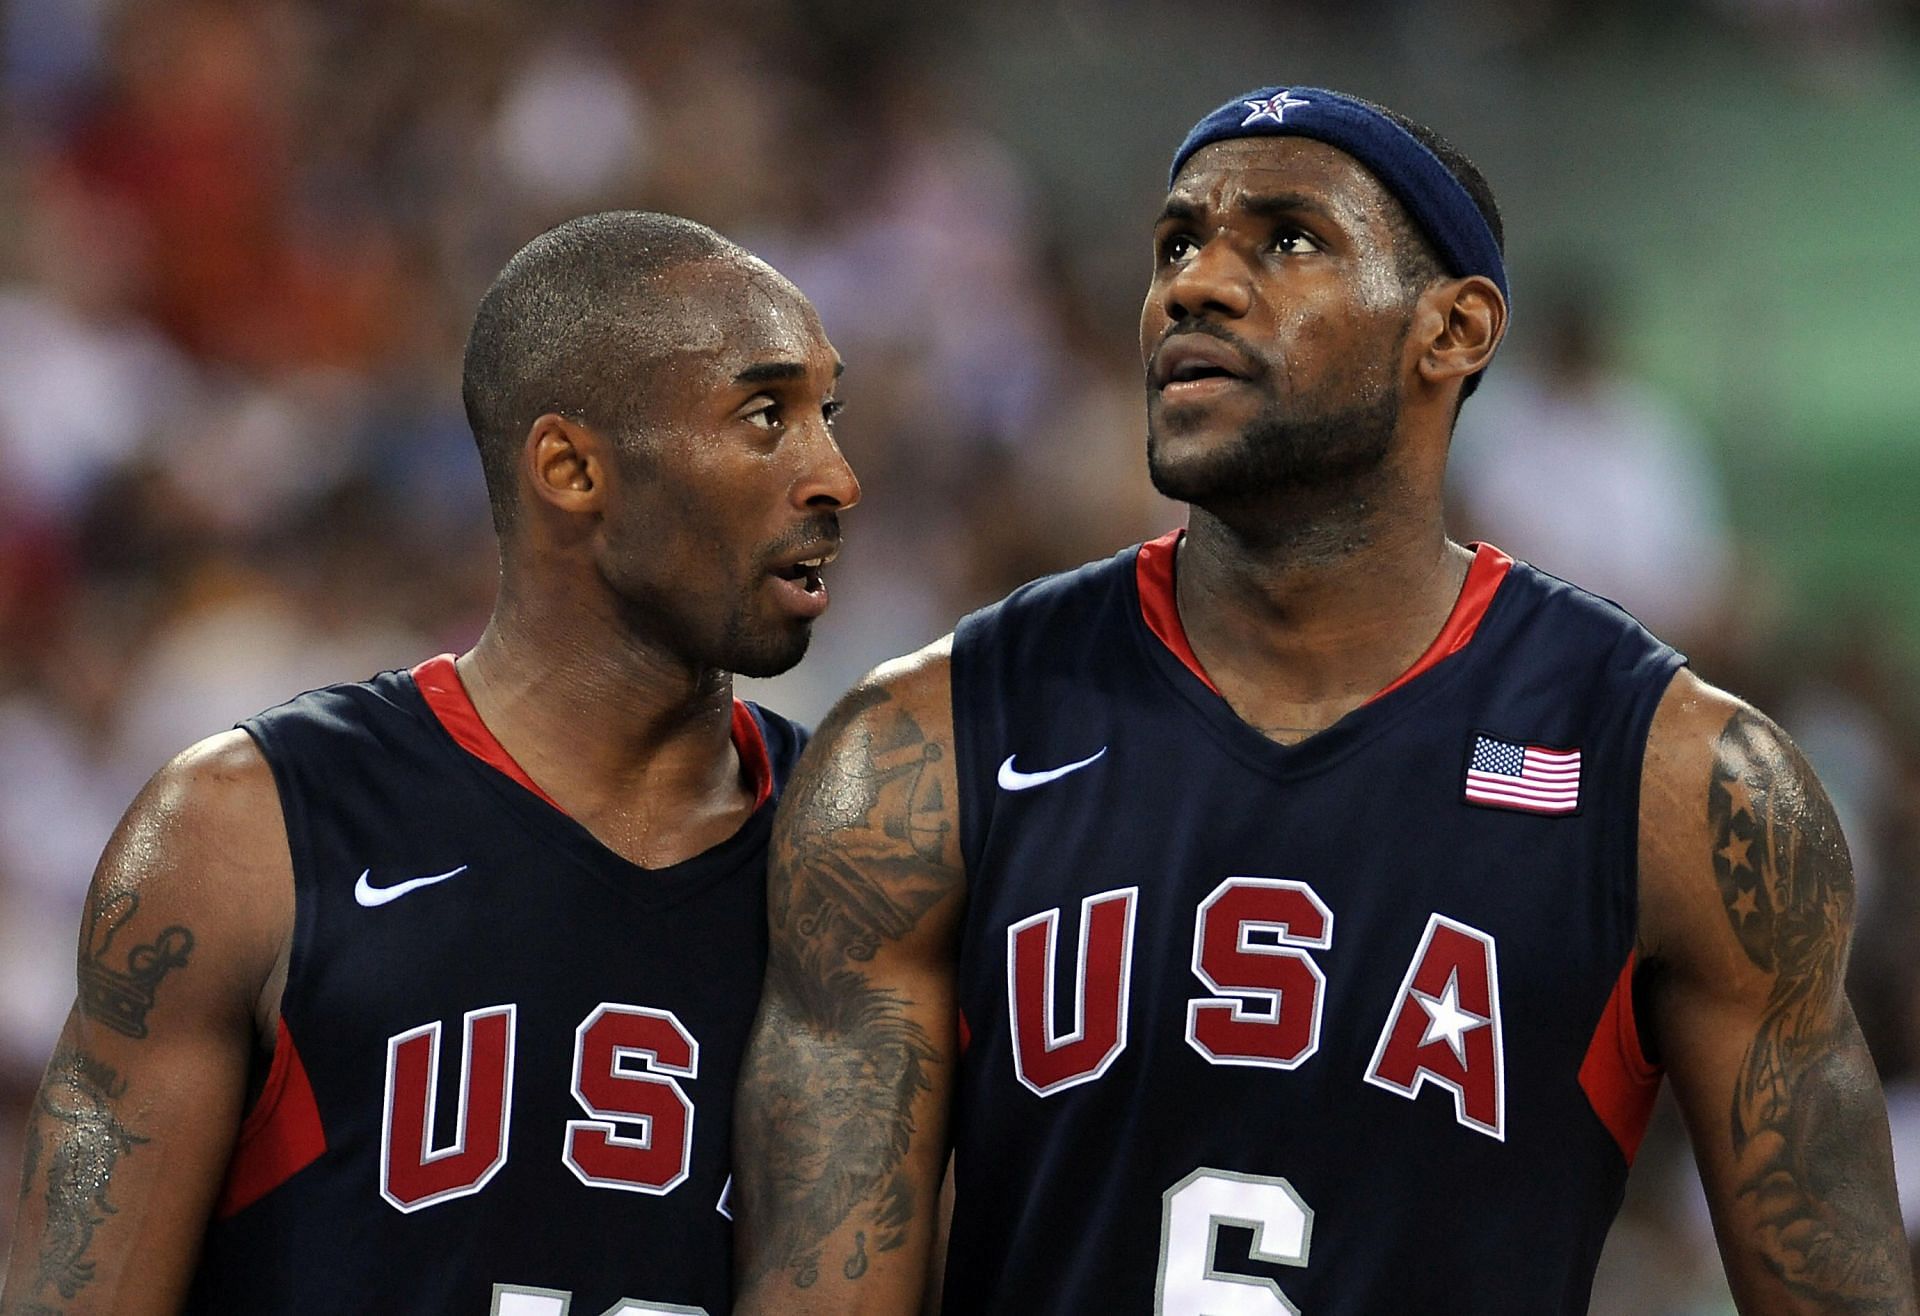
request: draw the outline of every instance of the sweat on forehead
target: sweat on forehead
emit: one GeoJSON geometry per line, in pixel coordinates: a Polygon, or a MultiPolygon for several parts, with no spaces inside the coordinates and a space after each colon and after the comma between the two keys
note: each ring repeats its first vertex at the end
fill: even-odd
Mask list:
{"type": "Polygon", "coordinates": [[[644,321],[634,326],[662,353],[715,353],[730,345],[753,348],[774,340],[804,340],[816,324],[810,304],[790,282],[766,264],[743,252],[738,259],[724,258],[694,262],[667,273],[647,307],[644,321]]]}

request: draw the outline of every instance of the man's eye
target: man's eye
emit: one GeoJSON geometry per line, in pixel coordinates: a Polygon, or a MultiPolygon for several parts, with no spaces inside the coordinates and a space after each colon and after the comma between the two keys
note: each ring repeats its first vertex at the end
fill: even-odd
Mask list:
{"type": "Polygon", "coordinates": [[[1164,240],[1162,248],[1164,260],[1179,261],[1187,259],[1198,251],[1198,245],[1189,234],[1175,234],[1164,240]]]}
{"type": "Polygon", "coordinates": [[[746,414],[743,418],[746,422],[761,428],[771,430],[779,425],[778,409],[771,404],[760,409],[746,414]]]}
{"type": "Polygon", "coordinates": [[[836,399],[829,399],[822,405],[822,414],[827,426],[832,427],[844,409],[844,404],[836,399]]]}
{"type": "Polygon", "coordinates": [[[1321,250],[1315,241],[1303,233],[1296,231],[1283,231],[1275,236],[1274,247],[1283,254],[1304,254],[1317,252],[1321,250]]]}

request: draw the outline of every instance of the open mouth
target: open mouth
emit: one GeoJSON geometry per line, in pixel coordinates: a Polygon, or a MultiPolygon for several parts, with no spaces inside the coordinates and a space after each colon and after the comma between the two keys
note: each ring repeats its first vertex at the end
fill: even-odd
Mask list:
{"type": "Polygon", "coordinates": [[[1237,379],[1242,378],[1222,367],[1199,361],[1187,361],[1176,367],[1170,374],[1168,383],[1185,383],[1205,379],[1237,379]]]}
{"type": "Polygon", "coordinates": [[[1255,372],[1238,350],[1221,340],[1201,334],[1187,333],[1174,336],[1162,344],[1153,361],[1152,374],[1153,384],[1164,393],[1175,396],[1210,391],[1212,387],[1246,382],[1255,372]]]}
{"type": "Polygon", "coordinates": [[[796,552],[806,552],[807,556],[788,556],[768,566],[767,574],[776,582],[775,588],[785,607],[799,617],[810,619],[824,612],[828,602],[828,591],[824,578],[824,569],[838,556],[839,546],[836,542],[824,547],[817,542],[796,552]]]}
{"type": "Polygon", "coordinates": [[[837,556],[836,549],[813,557],[774,567],[770,573],[777,578],[799,584],[810,593],[824,589],[823,568],[837,556]]]}

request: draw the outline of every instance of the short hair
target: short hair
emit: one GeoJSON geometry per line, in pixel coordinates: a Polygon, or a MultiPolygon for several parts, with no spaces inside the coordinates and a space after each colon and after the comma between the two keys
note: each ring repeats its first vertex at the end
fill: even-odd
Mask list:
{"type": "Polygon", "coordinates": [[[647,389],[635,378],[675,340],[665,316],[673,302],[662,294],[660,277],[680,266],[714,258],[749,257],[745,250],[704,225],[680,217],[642,211],[616,211],[576,217],[537,236],[511,258],[480,300],[463,359],[462,400],[479,452],[496,529],[505,534],[516,518],[516,459],[533,420],[551,411],[625,437],[644,426],[647,389]]]}
{"type": "MultiPolygon", "coordinates": [[[[1467,192],[1489,228],[1496,245],[1504,255],[1504,230],[1497,202],[1490,184],[1472,160],[1435,130],[1390,108],[1352,97],[1387,118],[1418,141],[1442,163],[1467,192]]],[[[1405,207],[1396,201],[1393,220],[1398,273],[1409,291],[1415,291],[1448,274],[1430,239],[1412,219],[1405,207]]]]}

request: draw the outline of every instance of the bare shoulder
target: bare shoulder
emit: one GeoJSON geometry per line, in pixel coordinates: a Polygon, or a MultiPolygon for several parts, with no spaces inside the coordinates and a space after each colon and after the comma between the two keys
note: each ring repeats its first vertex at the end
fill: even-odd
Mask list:
{"type": "Polygon", "coordinates": [[[1834,809],[1811,766],[1782,729],[1754,707],[1682,670],[1662,700],[1649,735],[1641,796],[1642,948],[1652,958],[1672,957],[1716,923],[1729,929],[1743,957],[1764,974],[1778,970],[1781,957],[1808,954],[1807,938],[1844,941],[1853,920],[1853,887],[1849,855],[1834,809]]]}
{"type": "Polygon", "coordinates": [[[130,805],[100,859],[89,890],[79,948],[80,1006],[90,1021],[130,1036],[142,1036],[161,979],[191,962],[208,970],[191,978],[231,1002],[247,1006],[276,966],[293,921],[293,882],[284,822],[272,770],[250,738],[236,729],[209,738],[183,751],[158,771],[130,805]]]}
{"type": "Polygon", "coordinates": [[[282,827],[276,788],[269,765],[251,737],[236,728],[210,737],[184,749],[153,775],[128,812],[127,821],[170,829],[176,841],[192,843],[208,830],[234,834],[231,839],[243,839],[252,832],[279,834],[282,827]]]}
{"type": "Polygon", "coordinates": [[[923,879],[956,872],[960,866],[949,667],[951,639],[947,637],[916,652],[878,667],[838,701],[817,732],[785,796],[774,840],[776,862],[832,835],[835,845],[854,845],[869,859],[900,852],[888,872],[904,872],[908,865],[923,879]]]}
{"type": "Polygon", "coordinates": [[[950,678],[952,638],[949,634],[919,650],[881,664],[854,686],[836,705],[821,727],[819,739],[826,740],[850,730],[857,734],[904,717],[912,719],[923,731],[951,740],[952,714],[950,678]]]}

